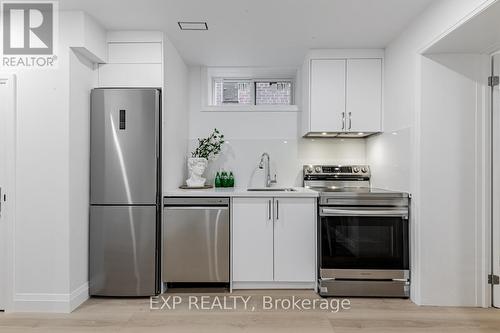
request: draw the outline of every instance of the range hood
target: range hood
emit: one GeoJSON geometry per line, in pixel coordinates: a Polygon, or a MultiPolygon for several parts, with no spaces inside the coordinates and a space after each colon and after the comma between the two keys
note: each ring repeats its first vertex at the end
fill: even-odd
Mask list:
{"type": "Polygon", "coordinates": [[[309,132],[302,137],[307,138],[365,138],[378,133],[380,132],[309,132]]]}

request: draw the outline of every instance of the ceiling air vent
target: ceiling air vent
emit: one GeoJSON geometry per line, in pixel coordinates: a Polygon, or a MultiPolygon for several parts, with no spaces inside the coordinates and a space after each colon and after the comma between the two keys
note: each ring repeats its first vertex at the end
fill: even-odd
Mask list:
{"type": "Polygon", "coordinates": [[[178,22],[178,24],[181,30],[208,30],[208,26],[206,22],[178,22]]]}

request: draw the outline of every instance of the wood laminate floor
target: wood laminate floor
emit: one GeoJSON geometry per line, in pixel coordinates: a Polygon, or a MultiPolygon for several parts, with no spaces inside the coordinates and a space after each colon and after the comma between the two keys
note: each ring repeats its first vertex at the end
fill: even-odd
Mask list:
{"type": "MultiPolygon", "coordinates": [[[[40,314],[24,313],[10,314],[0,313],[0,332],[177,332],[181,333],[188,332],[270,332],[274,333],[289,332],[421,332],[500,332],[500,309],[434,307],[419,307],[407,300],[397,299],[366,299],[354,298],[350,299],[351,309],[334,312],[322,309],[311,310],[291,309],[263,309],[263,296],[272,296],[273,301],[280,299],[290,299],[293,295],[298,299],[313,302],[322,302],[320,298],[311,291],[283,291],[239,291],[232,294],[208,294],[176,293],[164,295],[165,298],[171,296],[168,303],[169,309],[161,299],[153,305],[154,310],[150,309],[150,299],[91,298],[71,314],[40,314]],[[207,295],[205,306],[212,306],[216,297],[222,302],[224,296],[240,296],[249,299],[245,310],[243,300],[237,300],[235,309],[231,299],[226,299],[226,309],[202,310],[201,295],[207,295]],[[173,309],[173,296],[182,302],[173,309]],[[199,296],[192,300],[192,309],[189,310],[189,296],[199,296]],[[196,303],[200,308],[196,310],[196,303]]],[[[289,304],[285,301],[279,304],[286,306],[289,304]]]]}

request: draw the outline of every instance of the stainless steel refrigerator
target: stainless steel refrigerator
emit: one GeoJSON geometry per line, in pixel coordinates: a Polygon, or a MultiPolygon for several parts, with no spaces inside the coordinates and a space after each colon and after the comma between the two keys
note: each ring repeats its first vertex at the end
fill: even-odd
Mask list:
{"type": "Polygon", "coordinates": [[[159,293],[159,245],[161,201],[161,185],[160,172],[161,168],[160,117],[160,90],[136,88],[125,89],[100,88],[91,90],[90,177],[90,219],[89,242],[89,283],[90,295],[103,296],[147,296],[159,293]]]}

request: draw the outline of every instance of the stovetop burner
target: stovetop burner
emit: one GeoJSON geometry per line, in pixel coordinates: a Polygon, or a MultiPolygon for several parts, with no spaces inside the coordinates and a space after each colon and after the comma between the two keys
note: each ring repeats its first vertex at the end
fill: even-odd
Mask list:
{"type": "Polygon", "coordinates": [[[333,197],[348,196],[346,197],[359,196],[387,196],[391,197],[396,196],[398,197],[406,195],[400,192],[371,187],[370,181],[371,173],[370,167],[366,165],[305,165],[303,168],[303,178],[305,187],[319,192],[321,197],[329,196],[333,197]]]}
{"type": "Polygon", "coordinates": [[[400,192],[387,190],[378,188],[364,187],[338,187],[334,188],[318,187],[308,187],[309,189],[314,190],[318,192],[320,197],[342,198],[367,198],[371,197],[382,198],[401,198],[408,197],[408,194],[400,192]]]}

